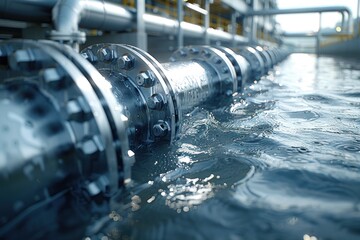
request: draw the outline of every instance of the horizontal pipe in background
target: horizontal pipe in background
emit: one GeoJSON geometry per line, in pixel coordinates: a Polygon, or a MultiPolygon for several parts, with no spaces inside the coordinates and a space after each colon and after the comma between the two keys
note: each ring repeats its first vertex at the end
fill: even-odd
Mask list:
{"type": "MultiPolygon", "coordinates": [[[[79,25],[81,28],[105,30],[108,31],[127,31],[135,28],[135,14],[125,7],[111,3],[93,0],[81,0],[81,4],[82,10],[79,19],[79,25]]],[[[1,18],[6,19],[42,23],[52,23],[52,17],[51,12],[57,1],[53,0],[40,0],[36,1],[16,0],[0,0],[0,12],[1,18]]],[[[185,37],[203,38],[206,30],[210,40],[216,41],[224,41],[229,42],[234,40],[232,34],[219,30],[208,28],[207,30],[203,27],[198,25],[185,22],[181,22],[185,37]]],[[[176,35],[177,31],[178,21],[146,13],[144,19],[146,31],[150,33],[163,33],[176,35]]],[[[243,43],[248,41],[246,37],[236,35],[234,41],[238,43],[243,43]]]]}

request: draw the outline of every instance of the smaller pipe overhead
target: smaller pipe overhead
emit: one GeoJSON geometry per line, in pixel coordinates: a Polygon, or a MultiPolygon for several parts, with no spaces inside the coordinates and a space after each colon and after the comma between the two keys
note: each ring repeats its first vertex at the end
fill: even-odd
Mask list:
{"type": "Polygon", "coordinates": [[[352,32],[352,13],[350,9],[346,7],[342,6],[331,6],[329,7],[324,7],[304,8],[282,9],[269,9],[263,10],[249,11],[243,14],[244,17],[261,16],[275,15],[294,14],[315,13],[336,12],[338,12],[342,14],[342,21],[344,20],[344,16],[343,18],[344,13],[347,13],[348,17],[348,25],[347,23],[349,33],[352,32]]]}
{"type": "MultiPolygon", "coordinates": [[[[221,41],[232,42],[233,38],[232,34],[219,30],[211,28],[205,29],[204,27],[194,24],[186,22],[181,22],[181,26],[183,30],[184,36],[196,38],[203,38],[206,30],[210,39],[216,41],[216,40],[221,41]]],[[[164,33],[176,35],[178,30],[178,22],[175,20],[169,19],[162,17],[150,14],[144,14],[144,18],[146,30],[148,32],[160,33],[164,33]]],[[[235,41],[238,43],[243,43],[247,42],[247,38],[243,37],[239,35],[235,35],[235,41]]]]}
{"type": "MultiPolygon", "coordinates": [[[[317,37],[317,32],[301,32],[293,33],[285,32],[281,34],[284,37],[288,37],[286,38],[292,37],[296,38],[301,37],[306,37],[313,38],[317,37]]],[[[325,37],[336,37],[336,36],[340,37],[344,36],[348,36],[348,34],[340,33],[322,33],[321,35],[325,37]]]]}
{"type": "Polygon", "coordinates": [[[38,22],[51,22],[51,8],[56,4],[57,0],[40,0],[36,1],[16,0],[0,0],[0,18],[5,19],[21,21],[38,22]]]}
{"type": "Polygon", "coordinates": [[[86,28],[90,28],[114,31],[119,30],[123,30],[127,28],[131,28],[134,16],[133,14],[123,7],[115,4],[92,0],[59,0],[53,9],[53,22],[57,31],[69,31],[77,30],[78,26],[86,28]]]}
{"type": "MultiPolygon", "coordinates": [[[[53,19],[56,30],[62,29],[60,32],[76,32],[77,28],[73,25],[78,23],[80,28],[105,30],[114,31],[124,31],[134,29],[136,19],[134,13],[123,6],[107,2],[94,0],[72,0],[74,1],[62,0],[58,1],[52,0],[40,0],[36,1],[16,0],[0,0],[0,12],[1,18],[22,21],[45,23],[51,23],[53,19]],[[56,3],[59,7],[54,12],[54,16],[52,17],[52,10],[56,3]],[[69,6],[75,6],[75,9],[69,6]],[[60,9],[61,5],[64,9],[60,9]]],[[[178,22],[175,20],[146,13],[143,15],[146,31],[152,33],[177,34],[178,22]]],[[[186,22],[182,22],[181,26],[184,32],[184,37],[203,38],[206,31],[204,27],[194,24],[186,22]]],[[[220,30],[208,28],[207,33],[210,40],[219,41],[231,42],[233,38],[232,34],[220,30]]],[[[248,39],[236,34],[234,42],[241,43],[245,43],[248,39]]],[[[62,37],[61,33],[59,36],[62,37]]]]}
{"type": "Polygon", "coordinates": [[[333,6],[331,7],[324,7],[304,8],[283,9],[269,9],[263,10],[249,11],[243,14],[245,17],[254,16],[279,15],[284,14],[294,14],[309,13],[313,13],[334,12],[346,12],[351,17],[352,13],[350,9],[346,7],[342,6],[333,6]]]}

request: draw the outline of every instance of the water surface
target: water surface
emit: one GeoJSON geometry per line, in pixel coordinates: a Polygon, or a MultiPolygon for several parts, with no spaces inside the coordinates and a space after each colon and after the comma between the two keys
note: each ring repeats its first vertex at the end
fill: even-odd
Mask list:
{"type": "Polygon", "coordinates": [[[170,146],[151,146],[139,153],[133,170],[134,186],[114,200],[112,204],[117,210],[96,222],[89,232],[91,238],[108,239],[221,239],[360,239],[360,61],[356,60],[301,54],[293,54],[266,77],[257,83],[248,86],[244,93],[231,100],[216,99],[222,107],[205,107],[196,109],[186,118],[181,136],[170,146]]]}

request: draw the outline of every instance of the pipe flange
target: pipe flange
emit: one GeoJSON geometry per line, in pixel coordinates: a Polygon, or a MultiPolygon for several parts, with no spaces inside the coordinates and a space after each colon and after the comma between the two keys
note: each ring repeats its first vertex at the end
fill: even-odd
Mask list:
{"type": "Polygon", "coordinates": [[[271,47],[267,50],[273,53],[271,54],[274,56],[274,60],[277,65],[280,61],[281,63],[281,60],[280,53],[278,49],[274,47],[271,47]]]}
{"type": "Polygon", "coordinates": [[[218,74],[221,85],[221,89],[220,92],[224,94],[229,95],[236,92],[238,84],[236,80],[237,75],[234,68],[232,64],[225,54],[221,51],[215,48],[206,46],[190,46],[188,47],[184,47],[178,50],[171,56],[170,61],[174,62],[179,61],[191,61],[193,60],[198,61],[202,61],[210,65],[216,72],[218,74]]]}
{"type": "Polygon", "coordinates": [[[112,93],[111,87],[106,80],[94,67],[94,66],[87,61],[80,55],[67,46],[64,47],[51,41],[43,41],[60,51],[71,60],[88,80],[95,92],[105,112],[107,120],[110,125],[112,139],[108,138],[105,145],[113,146],[115,150],[115,156],[112,151],[108,153],[107,162],[110,180],[109,181],[114,193],[118,187],[119,174],[119,170],[122,170],[123,174],[122,178],[125,184],[131,180],[131,168],[135,161],[134,153],[130,150],[127,131],[128,127],[128,123],[127,118],[124,114],[123,106],[118,103],[112,93]],[[118,166],[119,162],[121,166],[118,166]]]}
{"type": "Polygon", "coordinates": [[[252,80],[260,80],[261,77],[265,74],[264,67],[264,63],[262,58],[259,54],[254,48],[247,46],[246,47],[242,47],[234,51],[237,53],[242,56],[249,62],[252,72],[252,80]]]}
{"type": "Polygon", "coordinates": [[[226,47],[220,46],[216,46],[216,48],[223,52],[229,59],[233,65],[234,68],[236,73],[236,81],[234,81],[234,87],[236,86],[237,87],[237,91],[242,92],[244,88],[245,84],[248,79],[249,64],[248,63],[245,58],[240,55],[236,54],[232,49],[226,47]]]}
{"type": "Polygon", "coordinates": [[[7,63],[10,69],[9,74],[11,77],[24,76],[23,81],[29,82],[34,85],[39,89],[51,100],[58,111],[59,117],[72,135],[72,145],[75,147],[78,154],[74,162],[74,167],[85,179],[100,174],[107,174],[110,182],[109,191],[105,193],[114,194],[118,189],[118,185],[119,177],[117,173],[114,177],[111,168],[117,169],[117,161],[115,148],[112,143],[113,139],[110,125],[104,108],[96,93],[98,89],[94,89],[84,75],[78,68],[71,59],[58,50],[65,47],[54,43],[50,44],[46,41],[42,41],[38,42],[26,40],[13,40],[2,44],[11,46],[13,52],[8,54],[7,63]],[[105,161],[111,159],[111,163],[105,161]]]}
{"type": "Polygon", "coordinates": [[[179,128],[179,112],[177,108],[175,96],[172,90],[164,70],[160,63],[147,53],[142,50],[132,46],[119,44],[96,44],[84,49],[82,53],[91,51],[94,54],[97,61],[91,63],[101,72],[110,72],[123,75],[125,80],[129,82],[133,87],[137,89],[143,102],[147,102],[146,106],[147,124],[146,129],[147,133],[142,140],[144,142],[152,142],[161,139],[173,140],[179,128]],[[166,122],[169,129],[166,133],[161,135],[155,134],[153,128],[160,121],[166,122]]]}
{"type": "Polygon", "coordinates": [[[254,46],[254,47],[257,51],[263,60],[264,64],[265,73],[269,73],[268,72],[272,67],[272,62],[269,54],[260,46],[254,46]]]}
{"type": "Polygon", "coordinates": [[[269,47],[265,47],[264,49],[268,54],[271,60],[272,65],[271,68],[272,68],[277,64],[276,57],[274,53],[269,47]]]}

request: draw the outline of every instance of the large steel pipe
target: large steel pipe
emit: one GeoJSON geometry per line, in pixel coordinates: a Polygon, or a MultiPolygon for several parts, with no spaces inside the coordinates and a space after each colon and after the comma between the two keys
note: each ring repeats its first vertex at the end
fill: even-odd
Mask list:
{"type": "MultiPolygon", "coordinates": [[[[132,46],[116,44],[100,44],[87,47],[80,55],[70,48],[50,41],[10,41],[0,43],[0,110],[2,114],[0,121],[0,189],[3,194],[0,200],[0,237],[7,236],[11,230],[16,229],[16,224],[29,217],[31,213],[65,193],[80,189],[75,193],[85,195],[88,200],[96,199],[105,202],[131,180],[131,167],[134,161],[134,152],[142,145],[159,141],[171,142],[181,130],[181,125],[184,114],[205,102],[211,101],[218,96],[229,97],[234,93],[241,90],[247,82],[255,80],[254,69],[251,65],[261,59],[257,53],[246,49],[237,54],[231,49],[220,47],[196,46],[183,48],[174,53],[169,62],[161,64],[146,52],[132,46]]],[[[272,65],[277,64],[278,60],[272,59],[272,65]]]]}

